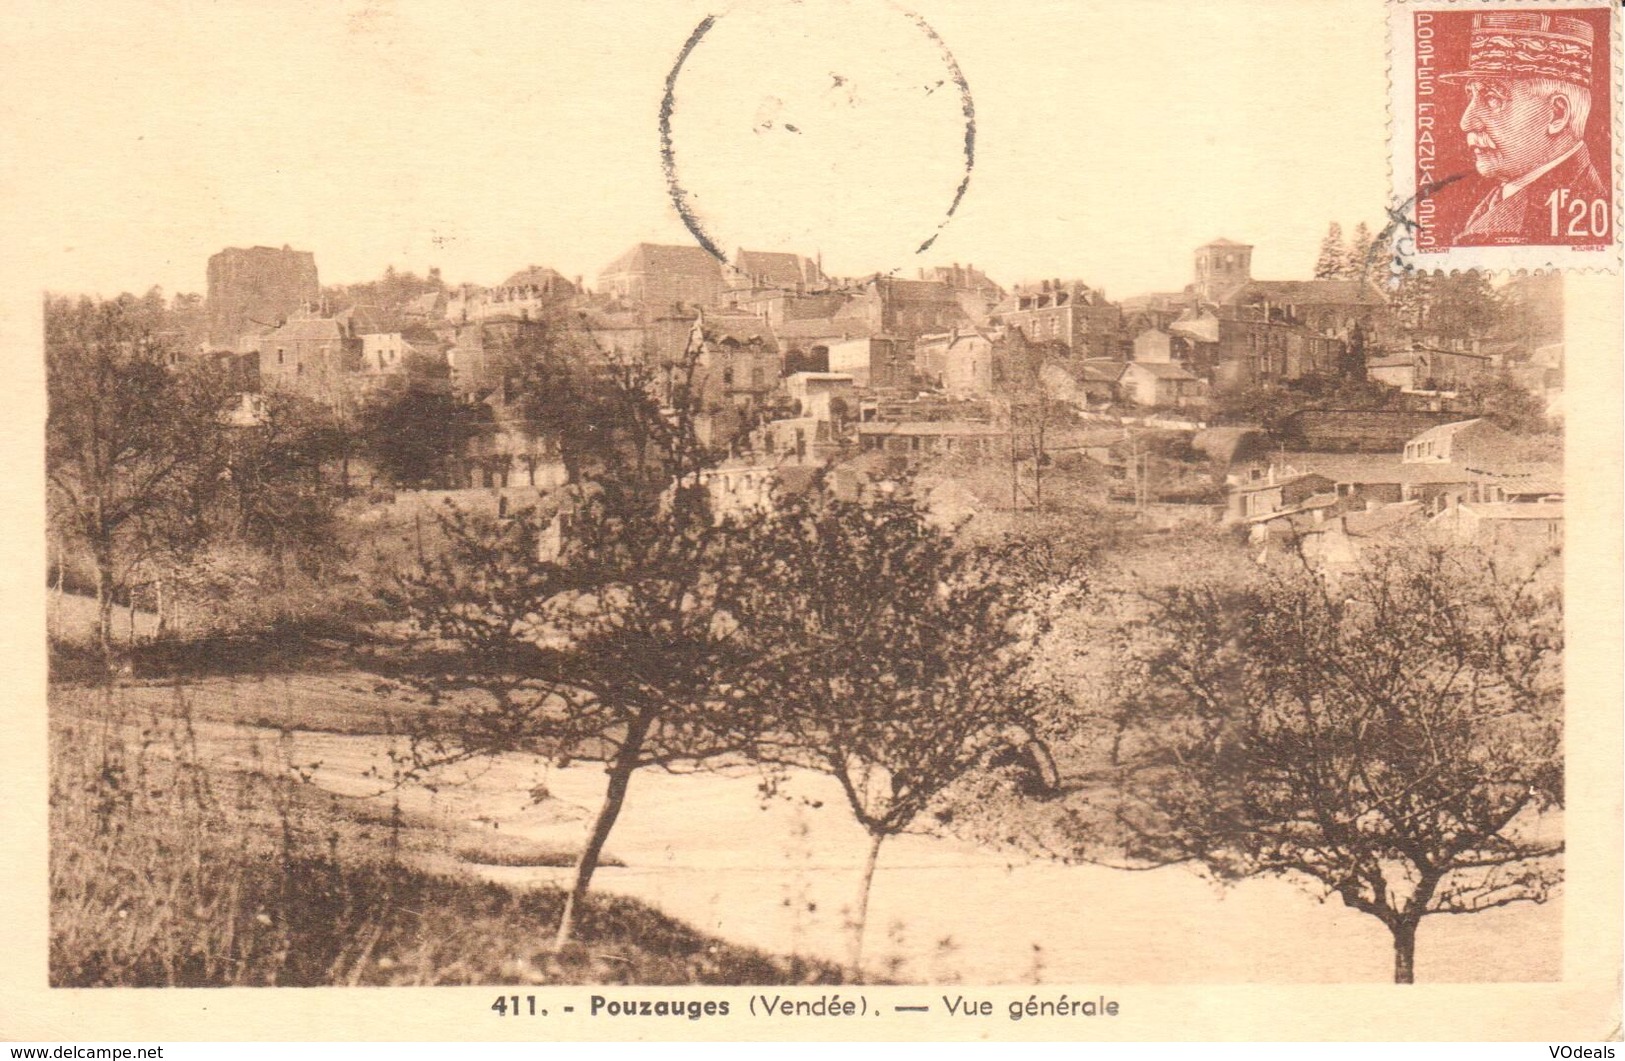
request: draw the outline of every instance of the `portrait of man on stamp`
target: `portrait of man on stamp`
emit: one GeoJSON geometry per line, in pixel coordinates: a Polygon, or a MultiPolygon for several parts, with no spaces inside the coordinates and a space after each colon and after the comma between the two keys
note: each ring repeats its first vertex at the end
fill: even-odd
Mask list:
{"type": "Polygon", "coordinates": [[[1473,203],[1450,242],[1456,245],[1584,243],[1608,238],[1612,213],[1606,183],[1600,174],[1585,135],[1593,118],[1595,59],[1606,63],[1608,43],[1585,18],[1525,11],[1491,11],[1472,14],[1465,63],[1440,75],[1439,81],[1460,91],[1458,124],[1478,180],[1466,180],[1458,204],[1473,203]]]}

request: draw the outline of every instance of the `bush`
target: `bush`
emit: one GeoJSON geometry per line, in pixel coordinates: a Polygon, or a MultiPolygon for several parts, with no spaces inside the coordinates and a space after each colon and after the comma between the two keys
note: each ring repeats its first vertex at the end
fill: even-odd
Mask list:
{"type": "Polygon", "coordinates": [[[769,983],[838,982],[839,970],[823,963],[774,956],[717,941],[630,899],[594,898],[578,913],[580,947],[556,953],[544,951],[565,899],[556,887],[519,892],[469,878],[424,872],[412,864],[432,836],[400,815],[348,814],[332,796],[304,782],[282,754],[258,754],[253,771],[211,771],[196,743],[183,687],[176,685],[173,718],[154,710],[143,719],[117,688],[52,689],[50,830],[50,981],[53,986],[269,986],[560,983],[769,983]]]}

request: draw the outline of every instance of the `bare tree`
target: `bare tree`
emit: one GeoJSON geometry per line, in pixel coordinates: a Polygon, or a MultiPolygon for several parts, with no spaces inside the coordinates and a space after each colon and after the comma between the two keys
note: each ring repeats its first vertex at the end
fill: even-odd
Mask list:
{"type": "Polygon", "coordinates": [[[341,553],[335,537],[336,510],[342,495],[322,478],[322,464],[343,452],[342,430],[327,409],[313,399],[286,390],[263,394],[259,417],[223,433],[221,487],[215,521],[222,531],[285,564],[294,563],[313,571],[341,553]]]}
{"type": "Polygon", "coordinates": [[[933,524],[922,503],[898,494],[846,501],[818,489],[782,499],[751,537],[750,558],[736,570],[742,584],[734,612],[754,652],[750,668],[751,700],[773,706],[773,721],[755,748],[761,761],[814,769],[834,777],[869,841],[853,920],[852,973],[860,978],[868,900],[882,842],[912,827],[954,784],[1006,761],[1038,773],[1037,784],[1053,783],[1054,768],[1042,746],[1034,747],[1032,719],[1040,691],[1028,678],[1032,649],[1045,620],[1035,607],[1035,580],[1010,547],[959,548],[952,533],[933,524]]]}
{"type": "Polygon", "coordinates": [[[95,574],[98,608],[98,636],[104,655],[111,655],[111,617],[116,595],[130,591],[140,568],[202,536],[222,453],[220,442],[226,390],[224,378],[204,365],[183,360],[164,331],[164,302],[155,292],[140,300],[128,295],[106,301],[46,299],[45,326],[48,389],[47,466],[52,523],[67,540],[88,552],[95,574]]]}
{"type": "Polygon", "coordinates": [[[1123,819],[1135,837],[1130,854],[1154,862],[1195,860],[1223,879],[1279,874],[1299,880],[1382,922],[1393,935],[1395,982],[1414,981],[1417,927],[1426,915],[1473,913],[1518,902],[1542,902],[1561,879],[1561,843],[1546,812],[1563,804],[1560,581],[1547,564],[1519,565],[1414,541],[1367,558],[1357,571],[1330,583],[1309,571],[1262,573],[1254,586],[1193,581],[1156,596],[1142,631],[1146,683],[1125,712],[1123,819]]]}
{"type": "Polygon", "coordinates": [[[602,756],[608,778],[605,795],[579,858],[555,944],[569,942],[599,860],[637,770],[653,767],[682,770],[742,750],[757,716],[724,681],[738,666],[740,641],[726,615],[732,524],[713,515],[702,474],[714,455],[697,440],[686,389],[679,388],[672,406],[655,399],[655,375],[640,364],[616,362],[600,366],[617,399],[581,408],[582,416],[606,413],[616,419],[594,426],[595,437],[593,461],[580,465],[581,480],[555,493],[544,511],[524,510],[496,523],[453,513],[442,523],[449,546],[403,579],[402,597],[416,621],[440,640],[429,681],[438,691],[462,691],[458,708],[434,713],[416,742],[419,767],[519,750],[559,760],[602,756]],[[552,550],[541,543],[544,523],[558,535],[552,550]]]}

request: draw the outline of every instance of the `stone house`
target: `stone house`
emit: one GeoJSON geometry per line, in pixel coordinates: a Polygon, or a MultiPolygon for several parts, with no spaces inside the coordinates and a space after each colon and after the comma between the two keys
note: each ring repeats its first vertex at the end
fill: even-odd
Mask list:
{"type": "Polygon", "coordinates": [[[1177,364],[1167,363],[1130,361],[1124,365],[1118,377],[1117,386],[1120,399],[1131,404],[1148,407],[1183,406],[1200,397],[1202,392],[1202,385],[1199,378],[1177,364]]]}
{"type": "Polygon", "coordinates": [[[1082,282],[1057,280],[1044,280],[1036,285],[1021,285],[995,309],[995,314],[1005,327],[1018,331],[1031,343],[1059,343],[1075,357],[1086,358],[1113,357],[1117,352],[1117,338],[1122,326],[1121,308],[1106,300],[1102,292],[1082,282]]]}
{"type": "Polygon", "coordinates": [[[1510,435],[1487,420],[1480,418],[1443,424],[1421,432],[1405,443],[1402,459],[1404,463],[1461,463],[1475,459],[1482,463],[1491,461],[1500,455],[1512,440],[1510,435]]]}
{"type": "Polygon", "coordinates": [[[698,246],[639,243],[604,268],[599,274],[596,292],[639,304],[653,312],[667,312],[679,306],[707,306],[716,304],[724,288],[723,266],[717,259],[698,246]]]}
{"type": "Polygon", "coordinates": [[[874,336],[832,342],[827,345],[827,367],[830,372],[851,375],[857,386],[872,389],[908,389],[916,384],[914,357],[911,344],[899,338],[890,336],[874,336]]]}
{"type": "Polygon", "coordinates": [[[259,374],[262,387],[300,393],[333,406],[341,404],[349,397],[349,376],[360,368],[361,344],[358,337],[350,335],[335,318],[300,317],[290,320],[255,340],[259,355],[259,374]]]}
{"type": "Polygon", "coordinates": [[[1469,542],[1479,547],[1511,546],[1525,549],[1561,546],[1564,532],[1563,502],[1559,501],[1527,503],[1468,502],[1450,505],[1433,517],[1431,524],[1462,542],[1469,542]]]}

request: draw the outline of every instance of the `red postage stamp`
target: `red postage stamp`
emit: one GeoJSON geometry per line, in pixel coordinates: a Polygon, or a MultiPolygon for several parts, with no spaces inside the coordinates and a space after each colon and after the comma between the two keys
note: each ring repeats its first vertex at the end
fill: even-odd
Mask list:
{"type": "Polygon", "coordinates": [[[1562,267],[1613,268],[1619,264],[1618,10],[1612,6],[1539,2],[1472,4],[1448,1],[1393,4],[1391,70],[1393,125],[1391,143],[1397,212],[1406,218],[1400,254],[1417,267],[1512,269],[1562,267]]]}

